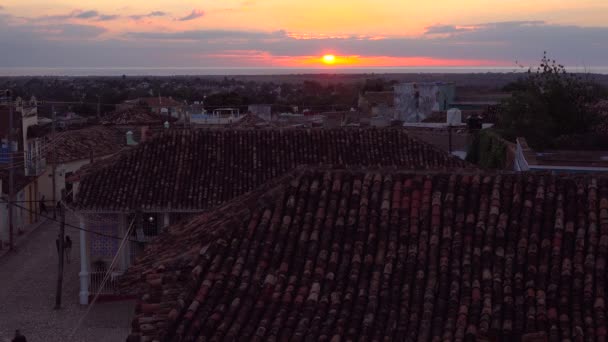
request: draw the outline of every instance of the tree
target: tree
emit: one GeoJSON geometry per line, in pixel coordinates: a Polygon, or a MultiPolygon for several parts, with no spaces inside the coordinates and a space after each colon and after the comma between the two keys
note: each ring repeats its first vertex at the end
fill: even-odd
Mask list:
{"type": "Polygon", "coordinates": [[[559,64],[547,57],[545,52],[539,66],[534,72],[530,68],[525,77],[508,87],[512,92],[512,97],[503,102],[499,107],[499,113],[497,126],[507,137],[524,136],[532,146],[541,148],[546,147],[554,147],[555,138],[566,135],[581,134],[590,132],[599,119],[597,113],[590,109],[588,105],[597,101],[601,95],[602,88],[590,80],[585,80],[580,76],[568,73],[563,65],[559,64]]]}

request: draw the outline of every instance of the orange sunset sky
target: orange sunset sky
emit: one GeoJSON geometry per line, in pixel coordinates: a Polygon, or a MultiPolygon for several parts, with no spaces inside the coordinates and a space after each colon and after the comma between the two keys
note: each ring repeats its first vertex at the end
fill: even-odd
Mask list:
{"type": "Polygon", "coordinates": [[[81,66],[238,67],[333,67],[448,66],[512,66],[537,61],[545,49],[553,57],[568,65],[585,66],[604,66],[608,56],[608,0],[459,0],[414,1],[406,0],[308,0],[304,1],[274,0],[171,1],[157,0],[140,1],[95,0],[0,0],[0,44],[9,52],[0,57],[0,66],[81,66]],[[331,60],[323,55],[334,55],[331,60]]]}

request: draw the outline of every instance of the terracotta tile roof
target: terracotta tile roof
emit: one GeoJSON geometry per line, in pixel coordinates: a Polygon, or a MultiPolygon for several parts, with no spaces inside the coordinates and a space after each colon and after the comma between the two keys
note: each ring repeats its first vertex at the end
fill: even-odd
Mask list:
{"type": "Polygon", "coordinates": [[[231,125],[233,126],[231,127],[240,127],[244,128],[251,127],[265,126],[270,123],[256,115],[251,113],[247,113],[240,119],[235,123],[231,125]]]}
{"type": "Polygon", "coordinates": [[[144,103],[150,107],[179,107],[184,105],[184,104],[171,98],[165,97],[147,97],[145,98],[139,98],[135,100],[131,100],[134,102],[139,102],[144,103]]]}
{"type": "MultiPolygon", "coordinates": [[[[109,155],[116,153],[126,144],[126,136],[119,130],[111,127],[99,126],[94,126],[86,128],[66,131],[58,133],[55,139],[48,142],[48,144],[53,144],[55,153],[55,162],[59,164],[79,160],[109,155]]],[[[50,146],[48,145],[46,157],[47,163],[52,163],[53,159],[50,146]]]]}
{"type": "Polygon", "coordinates": [[[156,239],[121,281],[125,287],[138,286],[143,291],[132,326],[134,335],[142,336],[141,341],[196,341],[230,340],[257,341],[312,341],[369,340],[399,341],[530,340],[606,340],[607,328],[606,314],[608,238],[608,179],[530,174],[452,174],[362,170],[340,171],[309,170],[289,177],[173,228],[156,239]]]}
{"type": "Polygon", "coordinates": [[[143,107],[133,107],[135,108],[130,108],[116,111],[108,113],[103,119],[103,123],[107,124],[120,125],[162,125],[167,118],[166,117],[162,118],[160,115],[153,113],[147,108],[143,107]]]}
{"type": "Polygon", "coordinates": [[[77,202],[81,209],[96,210],[125,211],[137,209],[150,210],[200,210],[219,204],[251,190],[269,180],[293,169],[301,164],[314,165],[328,164],[349,166],[356,165],[383,165],[422,169],[433,168],[464,167],[468,164],[434,147],[410,138],[402,129],[388,129],[274,130],[270,129],[242,130],[171,130],[148,142],[141,144],[111,166],[102,169],[84,178],[80,186],[77,202]]]}
{"type": "MultiPolygon", "coordinates": [[[[407,126],[405,129],[409,135],[420,140],[435,146],[445,151],[449,151],[449,142],[450,138],[448,129],[446,127],[438,128],[417,127],[411,126],[407,126]]],[[[466,126],[463,128],[458,128],[456,127],[452,128],[452,151],[467,151],[469,136],[466,126]]]]}
{"type": "Polygon", "coordinates": [[[394,107],[394,91],[380,91],[376,92],[372,91],[369,91],[362,95],[365,99],[371,106],[380,105],[385,105],[389,107],[394,107]]]}
{"type": "Polygon", "coordinates": [[[602,134],[608,133],[608,100],[602,100],[590,106],[590,109],[599,115],[600,121],[594,129],[595,132],[600,133],[604,133],[602,134]]]}
{"type": "Polygon", "coordinates": [[[105,167],[110,166],[117,162],[122,156],[122,154],[134,147],[132,146],[124,146],[114,154],[104,158],[94,159],[93,162],[82,166],[66,179],[66,181],[73,182],[79,182],[87,175],[94,173],[99,169],[105,167]]]}
{"type": "MultiPolygon", "coordinates": [[[[14,177],[14,193],[16,194],[24,188],[29,184],[37,178],[35,177],[26,176],[19,172],[15,172],[14,177]]],[[[2,194],[8,195],[9,191],[9,169],[0,169],[0,181],[2,185],[1,190],[2,188],[2,194]]],[[[5,203],[0,204],[5,206],[5,203]]]]}

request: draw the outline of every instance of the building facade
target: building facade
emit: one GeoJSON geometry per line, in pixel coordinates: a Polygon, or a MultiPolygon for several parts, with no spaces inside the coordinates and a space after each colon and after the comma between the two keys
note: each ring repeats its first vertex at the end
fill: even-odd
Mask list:
{"type": "Polygon", "coordinates": [[[120,237],[127,237],[129,241],[119,256],[120,262],[115,269],[117,274],[125,270],[149,241],[162,232],[164,228],[253,190],[273,179],[284,175],[301,165],[311,164],[395,166],[411,169],[434,167],[465,167],[466,163],[424,143],[412,139],[401,129],[382,130],[349,128],[345,129],[287,129],[173,130],[122,154],[112,162],[95,168],[78,182],[75,206],[81,219],[81,282],[80,303],[87,304],[90,295],[100,291],[111,293],[112,287],[100,289],[98,279],[108,268],[113,256],[119,252],[120,237]],[[88,234],[91,230],[102,234],[88,234]]]}
{"type": "Polygon", "coordinates": [[[423,120],[433,112],[447,110],[450,103],[453,102],[455,95],[455,86],[453,83],[433,82],[428,83],[402,83],[394,86],[394,97],[395,119],[405,122],[419,122],[423,120]]]}

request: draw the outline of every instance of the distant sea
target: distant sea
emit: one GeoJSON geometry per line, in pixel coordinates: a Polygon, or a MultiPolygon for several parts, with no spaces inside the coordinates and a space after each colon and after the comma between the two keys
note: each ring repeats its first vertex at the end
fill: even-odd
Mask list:
{"type": "MultiPolygon", "coordinates": [[[[219,67],[0,67],[0,76],[119,76],[123,75],[130,76],[182,76],[209,75],[213,76],[232,75],[280,75],[303,74],[384,74],[407,73],[453,73],[457,74],[474,73],[504,73],[523,72],[528,70],[515,67],[384,67],[362,68],[282,68],[238,67],[231,68],[219,67]]],[[[608,74],[608,67],[567,67],[568,72],[575,72],[601,74],[608,74]]]]}

